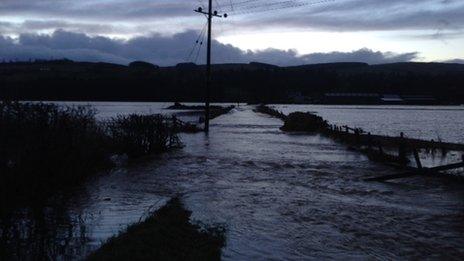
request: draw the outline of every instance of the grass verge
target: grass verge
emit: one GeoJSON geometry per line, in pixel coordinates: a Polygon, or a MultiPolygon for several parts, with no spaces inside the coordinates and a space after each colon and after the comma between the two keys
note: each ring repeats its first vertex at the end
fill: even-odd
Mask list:
{"type": "Polygon", "coordinates": [[[126,231],[118,236],[111,239],[107,242],[98,250],[89,256],[87,260],[221,260],[221,250],[225,243],[224,229],[215,227],[217,228],[202,229],[198,226],[190,223],[190,218],[191,212],[185,209],[179,198],[173,198],[166,205],[157,211],[144,222],[130,226],[126,231]]]}

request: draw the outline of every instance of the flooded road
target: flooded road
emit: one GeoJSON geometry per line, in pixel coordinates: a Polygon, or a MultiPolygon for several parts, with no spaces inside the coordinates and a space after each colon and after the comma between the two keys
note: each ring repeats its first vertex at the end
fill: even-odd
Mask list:
{"type": "Polygon", "coordinates": [[[196,221],[208,224],[222,223],[227,229],[227,245],[222,253],[225,260],[252,260],[326,258],[384,258],[389,259],[408,258],[450,258],[458,259],[464,257],[464,186],[439,179],[416,178],[394,183],[364,183],[364,178],[376,175],[393,173],[393,169],[374,164],[358,153],[347,151],[344,146],[320,136],[283,134],[278,128],[282,125],[279,120],[255,113],[248,106],[214,120],[209,137],[203,134],[183,135],[183,141],[186,146],[183,150],[175,151],[143,164],[118,170],[89,185],[88,195],[84,202],[77,202],[86,217],[91,217],[87,221],[91,245],[98,245],[100,241],[132,222],[137,221],[149,209],[155,209],[163,204],[169,196],[181,194],[188,209],[193,210],[193,217],[196,221]]]}
{"type": "Polygon", "coordinates": [[[220,224],[226,227],[227,246],[223,250],[223,260],[296,260],[319,259],[439,259],[463,260],[464,254],[464,184],[444,179],[419,177],[387,183],[364,182],[364,178],[385,174],[396,173],[394,169],[373,163],[361,154],[347,150],[345,146],[318,135],[286,134],[280,131],[281,121],[252,111],[252,107],[242,106],[230,113],[213,120],[210,134],[183,134],[182,138],[185,148],[127,166],[122,166],[88,183],[73,193],[67,207],[71,216],[79,217],[81,228],[80,233],[85,235],[83,255],[99,246],[101,242],[163,205],[170,196],[181,195],[195,222],[207,224],[220,224]]]}

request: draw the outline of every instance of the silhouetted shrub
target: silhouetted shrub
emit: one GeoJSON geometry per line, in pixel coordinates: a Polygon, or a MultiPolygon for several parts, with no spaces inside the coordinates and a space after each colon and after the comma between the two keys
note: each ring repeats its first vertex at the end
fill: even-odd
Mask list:
{"type": "MultiPolygon", "coordinates": [[[[38,195],[47,195],[49,191],[53,190],[62,185],[72,184],[80,180],[105,163],[104,137],[95,120],[95,113],[90,107],[69,107],[61,108],[55,105],[11,102],[1,102],[0,107],[0,163],[2,194],[14,191],[14,197],[36,199],[38,195]]],[[[4,200],[7,195],[2,195],[4,200]]]]}
{"type": "MultiPolygon", "coordinates": [[[[214,119],[224,114],[230,113],[229,112],[236,107],[232,105],[226,107],[215,105],[210,105],[210,119],[214,119]]],[[[185,105],[175,101],[174,105],[168,107],[165,109],[174,110],[184,110],[201,111],[205,111],[206,106],[202,105],[185,105]]],[[[185,132],[195,132],[199,130],[198,128],[187,123],[187,124],[183,123],[181,127],[181,130],[185,130],[185,132]]],[[[200,118],[200,123],[204,123],[204,116],[203,114],[200,118]]]]}
{"type": "Polygon", "coordinates": [[[231,110],[235,108],[235,106],[231,106],[225,107],[218,106],[216,107],[212,107],[210,110],[210,119],[213,119],[218,117],[224,114],[226,114],[230,112],[231,110]]]}
{"type": "Polygon", "coordinates": [[[279,118],[283,120],[284,120],[288,117],[285,114],[277,110],[271,108],[263,104],[261,104],[256,107],[255,112],[257,112],[269,115],[273,117],[279,118]]]}
{"type": "Polygon", "coordinates": [[[295,112],[288,115],[285,119],[284,126],[280,128],[284,131],[300,131],[311,132],[322,131],[328,128],[328,123],[321,117],[308,112],[304,113],[305,112],[295,112]]]}
{"type": "MultiPolygon", "coordinates": [[[[175,102],[174,105],[168,107],[165,109],[172,110],[205,110],[205,106],[203,105],[187,105],[177,102],[175,102]]],[[[230,110],[236,107],[232,105],[227,107],[226,107],[215,105],[210,105],[210,111],[212,112],[216,111],[219,115],[222,112],[228,113],[230,110]]]]}
{"type": "Polygon", "coordinates": [[[75,107],[70,107],[38,103],[0,102],[0,203],[4,204],[26,202],[41,201],[59,190],[75,184],[96,173],[99,169],[110,166],[110,157],[115,154],[125,154],[135,157],[164,151],[181,143],[167,119],[159,115],[138,116],[134,115],[114,119],[108,123],[98,123],[95,118],[95,112],[92,108],[83,106],[75,107]]]}
{"type": "Polygon", "coordinates": [[[117,153],[126,153],[131,157],[138,157],[144,155],[163,152],[173,147],[180,147],[180,142],[170,118],[160,115],[137,115],[133,114],[128,116],[120,116],[111,120],[107,124],[108,134],[111,141],[112,147],[117,153]]]}

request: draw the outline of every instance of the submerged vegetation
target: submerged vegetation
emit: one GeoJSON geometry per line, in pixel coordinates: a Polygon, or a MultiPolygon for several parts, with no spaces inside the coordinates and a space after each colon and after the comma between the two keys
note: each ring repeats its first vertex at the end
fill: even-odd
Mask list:
{"type": "MultiPolygon", "coordinates": [[[[210,119],[213,119],[225,114],[229,113],[231,110],[235,108],[235,106],[231,105],[226,107],[215,105],[211,105],[210,108],[210,119]]],[[[205,109],[205,106],[201,105],[185,105],[175,101],[174,105],[168,107],[167,109],[172,110],[183,110],[202,111],[202,113],[205,109]]],[[[203,118],[201,118],[201,121],[203,121],[203,118]]]]}
{"type": "MultiPolygon", "coordinates": [[[[174,104],[168,107],[167,108],[167,109],[172,110],[204,110],[206,106],[202,105],[187,105],[177,102],[174,103],[174,104]]],[[[219,109],[223,109],[223,107],[221,106],[214,105],[210,105],[210,109],[213,110],[219,109]]]]}
{"type": "Polygon", "coordinates": [[[13,203],[17,201],[42,200],[60,187],[76,183],[107,164],[105,146],[108,141],[95,119],[95,113],[90,107],[69,107],[61,108],[55,105],[11,102],[1,102],[0,107],[0,189],[2,204],[13,203]]]}
{"type": "Polygon", "coordinates": [[[191,211],[185,210],[179,198],[174,198],[163,207],[157,211],[144,222],[130,226],[125,233],[111,239],[98,250],[89,256],[87,260],[220,260],[221,256],[221,250],[225,243],[224,229],[219,227],[204,229],[190,223],[191,211]]]}
{"type": "Polygon", "coordinates": [[[263,104],[257,105],[254,111],[260,113],[266,114],[273,117],[278,118],[284,121],[284,125],[280,128],[282,131],[293,132],[293,131],[300,132],[312,132],[325,131],[329,126],[328,122],[321,117],[309,112],[294,112],[287,115],[282,112],[263,104]]]}
{"type": "Polygon", "coordinates": [[[113,150],[119,154],[127,154],[131,157],[137,157],[153,153],[163,152],[173,147],[180,147],[180,141],[177,135],[173,129],[168,127],[171,123],[169,119],[161,115],[130,115],[128,116],[120,116],[112,120],[107,123],[108,133],[113,150]]]}
{"type": "MultiPolygon", "coordinates": [[[[444,171],[462,168],[464,165],[464,156],[461,156],[460,162],[433,167],[427,167],[423,168],[420,153],[424,155],[430,154],[433,158],[435,155],[435,151],[439,149],[442,151],[442,158],[446,157],[447,151],[451,150],[462,153],[464,150],[464,144],[454,143],[439,142],[408,138],[404,137],[404,133],[401,132],[399,137],[395,137],[378,135],[372,135],[359,128],[353,128],[346,126],[338,126],[334,124],[330,124],[320,116],[309,112],[292,112],[288,116],[276,110],[265,105],[259,105],[254,111],[264,113],[283,120],[284,124],[280,129],[286,132],[300,132],[319,133],[348,145],[350,149],[358,151],[367,155],[370,160],[396,166],[408,171],[400,174],[381,176],[383,177],[365,179],[369,181],[382,181],[407,177],[424,174],[441,175],[440,171],[444,171]],[[409,166],[411,155],[412,153],[416,166],[409,166]],[[398,155],[394,155],[396,150],[398,155]]],[[[452,177],[461,179],[463,176],[453,175],[452,177]]]]}
{"type": "Polygon", "coordinates": [[[284,120],[284,122],[287,117],[287,115],[286,115],[280,111],[277,110],[269,107],[263,104],[257,105],[254,111],[257,112],[265,114],[284,120]]]}
{"type": "Polygon", "coordinates": [[[219,108],[212,108],[210,112],[210,119],[213,119],[218,117],[224,114],[226,114],[230,112],[231,110],[235,108],[235,106],[221,107],[219,105],[219,108]]]}
{"type": "Polygon", "coordinates": [[[110,157],[115,154],[126,154],[130,157],[137,157],[153,153],[163,152],[170,148],[180,146],[180,141],[176,134],[175,128],[166,117],[159,115],[147,115],[143,116],[133,115],[115,118],[103,123],[96,121],[95,112],[91,107],[64,107],[52,104],[8,102],[0,102],[0,203],[4,206],[42,201],[59,190],[83,181],[89,176],[94,175],[98,170],[111,165],[110,157]]]}
{"type": "Polygon", "coordinates": [[[294,112],[290,114],[285,118],[284,126],[280,127],[284,131],[303,131],[310,132],[325,131],[329,125],[323,118],[314,114],[307,112],[294,112]]]}

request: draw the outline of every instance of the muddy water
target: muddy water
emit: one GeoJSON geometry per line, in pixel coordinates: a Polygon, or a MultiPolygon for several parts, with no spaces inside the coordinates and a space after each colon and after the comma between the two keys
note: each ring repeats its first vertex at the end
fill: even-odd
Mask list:
{"type": "Polygon", "coordinates": [[[76,241],[73,245],[84,246],[81,256],[99,246],[102,241],[161,206],[170,196],[181,195],[188,209],[192,210],[194,221],[209,224],[221,224],[227,228],[227,245],[223,251],[223,259],[228,260],[270,260],[343,259],[377,259],[445,258],[459,260],[464,256],[464,184],[433,178],[416,178],[388,183],[364,183],[363,178],[384,174],[392,174],[394,170],[371,162],[358,153],[347,151],[345,147],[321,136],[285,134],[278,130],[282,124],[279,120],[255,113],[248,107],[244,106],[213,121],[210,134],[188,134],[181,136],[186,148],[128,166],[123,166],[90,182],[73,193],[73,197],[66,205],[71,216],[79,218],[85,241],[76,241]]]}

